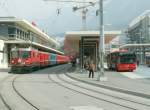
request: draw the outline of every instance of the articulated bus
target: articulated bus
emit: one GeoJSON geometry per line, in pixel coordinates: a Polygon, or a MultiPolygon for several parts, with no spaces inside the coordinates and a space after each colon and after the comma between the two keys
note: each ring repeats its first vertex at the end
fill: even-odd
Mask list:
{"type": "Polygon", "coordinates": [[[107,64],[108,68],[113,70],[120,71],[134,71],[136,68],[136,62],[137,64],[136,60],[136,56],[135,53],[131,53],[127,51],[123,51],[119,50],[119,51],[112,52],[107,55],[107,64]]]}

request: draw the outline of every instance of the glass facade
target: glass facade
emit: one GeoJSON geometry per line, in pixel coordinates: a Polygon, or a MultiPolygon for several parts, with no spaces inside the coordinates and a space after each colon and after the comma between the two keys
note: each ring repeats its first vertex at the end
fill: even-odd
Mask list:
{"type": "MultiPolygon", "coordinates": [[[[150,42],[150,15],[148,14],[146,14],[146,15],[138,17],[136,22],[136,20],[135,19],[135,23],[132,24],[131,22],[131,24],[129,28],[128,27],[128,31],[127,35],[129,39],[127,43],[130,44],[149,44],[150,42]]],[[[137,57],[138,61],[140,61],[141,64],[145,64],[145,54],[146,52],[150,52],[150,48],[148,47],[140,46],[136,46],[138,47],[132,47],[128,49],[131,51],[136,52],[137,57]]]]}
{"type": "Polygon", "coordinates": [[[138,44],[143,43],[150,43],[150,16],[146,16],[146,17],[142,19],[137,23],[131,27],[128,28],[128,32],[127,35],[130,40],[129,39],[128,43],[132,44],[131,43],[135,44],[136,43],[140,43],[138,44]]]}
{"type": "Polygon", "coordinates": [[[0,36],[2,36],[6,38],[8,37],[8,27],[6,25],[2,24],[0,24],[0,36]]]}
{"type": "Polygon", "coordinates": [[[14,27],[8,26],[8,32],[9,38],[13,38],[16,37],[16,28],[14,27]]]}

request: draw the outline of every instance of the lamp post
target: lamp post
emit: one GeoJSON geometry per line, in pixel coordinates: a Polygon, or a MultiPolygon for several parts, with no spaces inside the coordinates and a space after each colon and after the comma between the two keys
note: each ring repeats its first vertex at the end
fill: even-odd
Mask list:
{"type": "Polygon", "coordinates": [[[100,33],[99,40],[99,53],[100,63],[99,61],[100,67],[100,71],[98,75],[97,80],[100,81],[103,76],[104,78],[104,50],[105,52],[104,47],[105,49],[104,44],[104,31],[103,16],[103,0],[99,0],[99,21],[100,25],[99,23],[100,27],[100,30],[99,28],[100,33]]]}

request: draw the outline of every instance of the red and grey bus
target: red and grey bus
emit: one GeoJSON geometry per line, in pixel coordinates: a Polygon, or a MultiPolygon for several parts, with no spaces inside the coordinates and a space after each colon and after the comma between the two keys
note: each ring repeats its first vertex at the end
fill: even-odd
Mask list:
{"type": "Polygon", "coordinates": [[[112,52],[107,55],[107,64],[108,68],[113,70],[120,71],[134,71],[136,68],[136,62],[137,64],[136,60],[136,56],[135,53],[133,53],[126,51],[120,51],[122,50],[118,51],[112,52]]]}

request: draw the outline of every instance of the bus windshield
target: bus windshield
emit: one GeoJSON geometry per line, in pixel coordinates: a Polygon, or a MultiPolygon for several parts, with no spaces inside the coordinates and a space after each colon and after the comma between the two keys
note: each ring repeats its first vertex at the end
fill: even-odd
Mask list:
{"type": "Polygon", "coordinates": [[[27,51],[21,51],[19,56],[22,58],[27,58],[31,55],[29,53],[31,52],[27,51]]]}
{"type": "Polygon", "coordinates": [[[136,62],[136,58],[135,54],[121,54],[120,57],[120,63],[127,63],[131,64],[136,62]]]}

